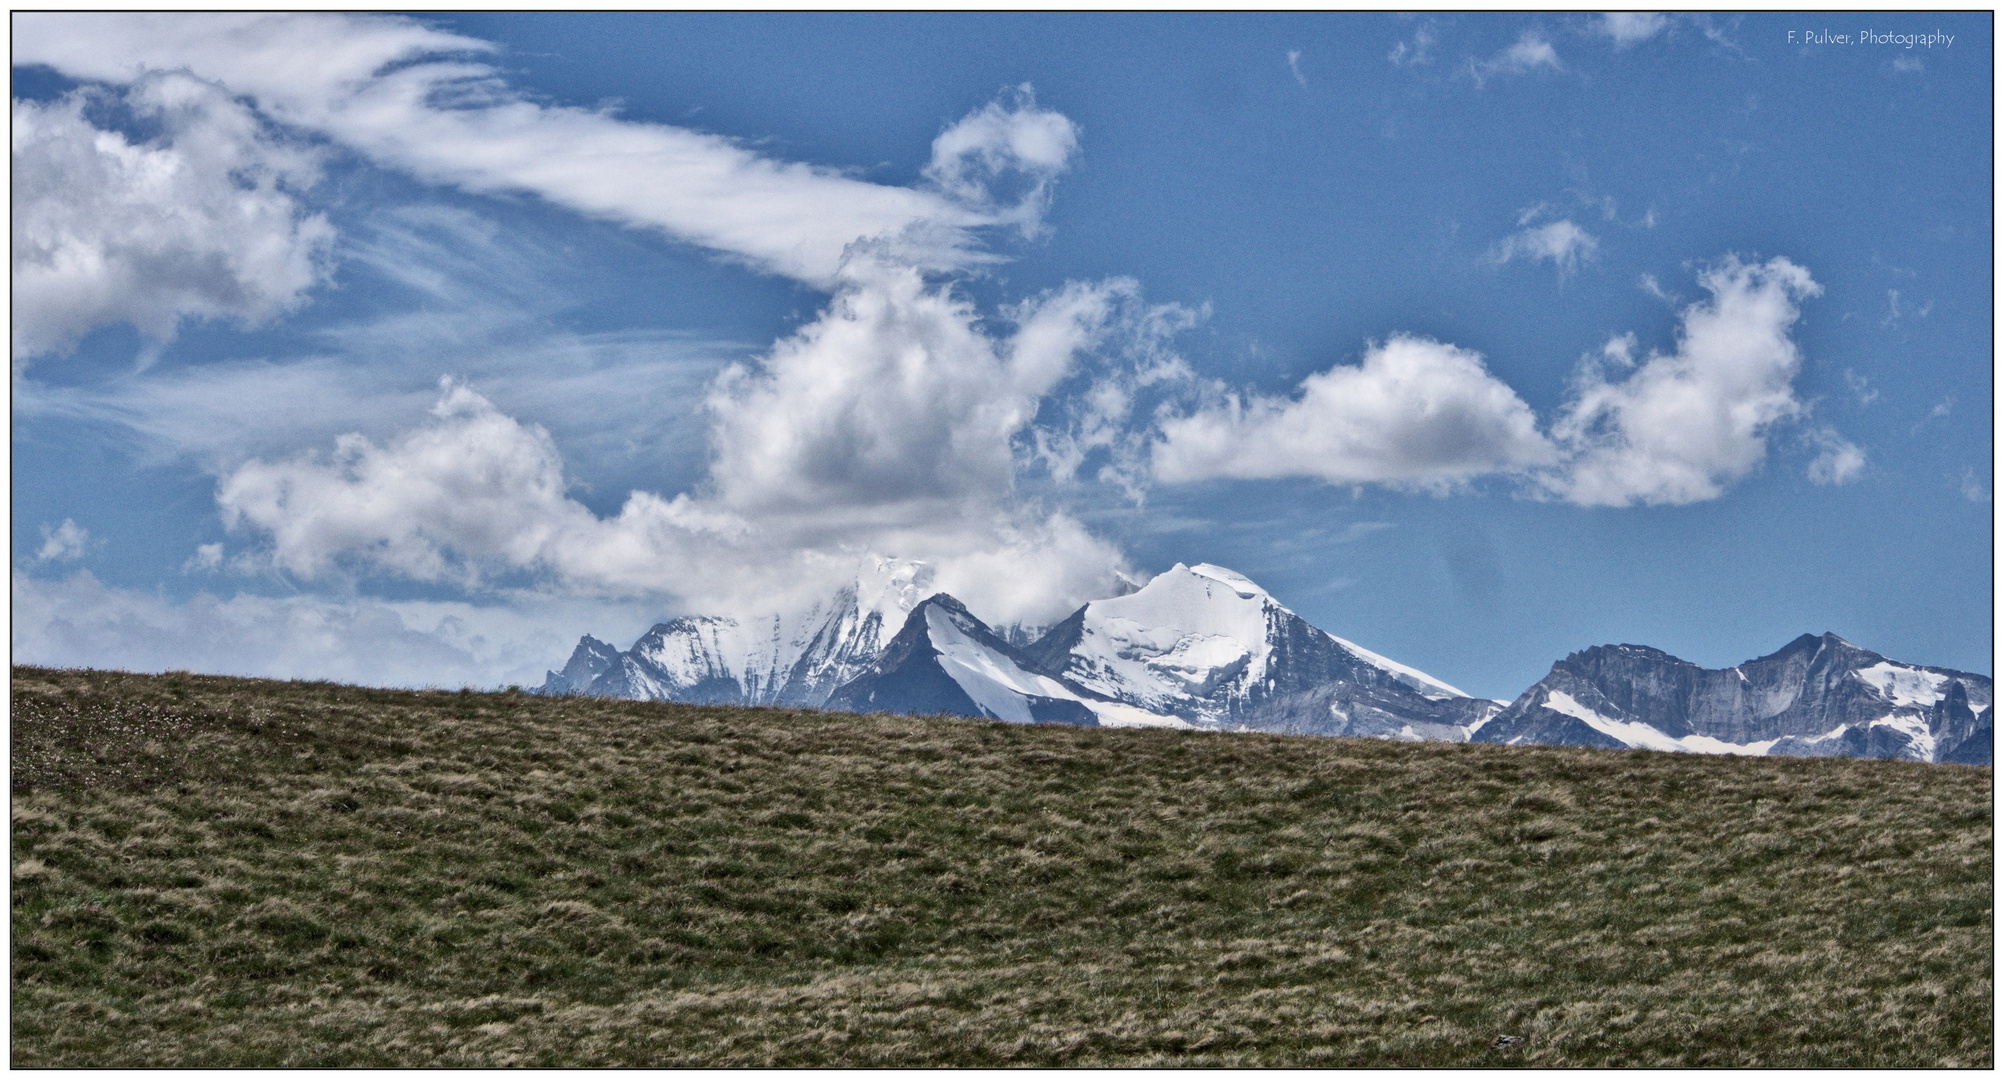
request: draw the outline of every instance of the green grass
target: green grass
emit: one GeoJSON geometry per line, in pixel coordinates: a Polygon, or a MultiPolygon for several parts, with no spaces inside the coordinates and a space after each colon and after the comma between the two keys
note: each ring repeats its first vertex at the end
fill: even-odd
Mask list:
{"type": "Polygon", "coordinates": [[[13,688],[12,1055],[21,1066],[638,1065],[1990,1065],[1991,1061],[1991,773],[1988,768],[1002,725],[944,718],[857,716],[15,667],[13,688]]]}

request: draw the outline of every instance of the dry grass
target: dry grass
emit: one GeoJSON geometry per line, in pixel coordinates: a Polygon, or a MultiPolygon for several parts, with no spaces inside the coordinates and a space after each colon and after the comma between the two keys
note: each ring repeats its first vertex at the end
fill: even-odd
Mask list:
{"type": "Polygon", "coordinates": [[[1130,1065],[1169,1064],[1988,1065],[1991,1061],[1991,770],[1965,767],[1016,726],[934,718],[856,716],[14,668],[12,1057],[16,1065],[1130,1065]]]}

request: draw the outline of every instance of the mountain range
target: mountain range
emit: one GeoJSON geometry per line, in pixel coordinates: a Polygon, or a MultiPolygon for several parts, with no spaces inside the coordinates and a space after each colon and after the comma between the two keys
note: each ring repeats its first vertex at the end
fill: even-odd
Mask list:
{"type": "Polygon", "coordinates": [[[1826,755],[1990,764],[1992,681],[1983,675],[1895,662],[1831,634],[1801,636],[1774,653],[1728,669],[1707,669],[1643,645],[1606,645],[1572,653],[1511,703],[1480,698],[1310,625],[1245,576],[1211,564],[1178,565],[1127,593],[1087,603],[1053,627],[988,626],[951,595],[930,591],[931,567],[911,560],[872,558],[835,594],[790,614],[682,617],[656,625],[624,652],[587,634],[562,670],[549,672],[540,692],[699,703],[766,705],[1114,726],[1163,726],[1400,739],[1639,748],[1700,753],[1826,755]]]}

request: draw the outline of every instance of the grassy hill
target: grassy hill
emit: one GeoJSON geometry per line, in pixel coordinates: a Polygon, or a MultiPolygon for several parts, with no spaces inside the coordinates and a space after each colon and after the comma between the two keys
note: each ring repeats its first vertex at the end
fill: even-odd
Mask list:
{"type": "Polygon", "coordinates": [[[1172,1064],[1988,1065],[1991,1061],[1991,770],[1971,767],[1017,726],[952,719],[838,715],[15,667],[13,688],[12,1051],[15,1065],[1172,1064]]]}

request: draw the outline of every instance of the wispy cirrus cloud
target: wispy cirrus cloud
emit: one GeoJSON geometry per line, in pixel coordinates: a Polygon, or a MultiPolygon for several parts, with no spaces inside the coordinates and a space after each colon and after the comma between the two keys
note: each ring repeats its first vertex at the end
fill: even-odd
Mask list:
{"type": "Polygon", "coordinates": [[[1434,60],[1433,49],[1438,42],[1439,32],[1437,25],[1430,19],[1422,19],[1415,28],[1411,38],[1396,41],[1386,57],[1393,65],[1405,67],[1418,67],[1430,64],[1434,60]]]}
{"type": "Polygon", "coordinates": [[[772,272],[822,286],[832,285],[848,247],[862,238],[896,246],[906,261],[944,270],[991,260],[970,230],[1002,224],[1033,230],[1052,175],[1061,170],[1076,138],[1067,119],[1036,107],[1028,95],[980,112],[943,133],[927,176],[932,186],[905,187],[865,182],[832,168],[771,159],[731,139],[664,124],[628,121],[602,110],[547,104],[514,90],[490,60],[494,45],[402,18],[329,14],[167,15],[90,13],[21,15],[14,20],[14,63],[42,63],[79,78],[126,84],[150,70],[184,69],[228,88],[283,124],[328,137],[382,165],[474,193],[528,193],[588,215],[659,232],[772,272]],[[1000,195],[1012,179],[1023,187],[1015,200],[1000,195]]]}
{"type": "Polygon", "coordinates": [[[1499,266],[1515,260],[1552,262],[1562,278],[1574,273],[1582,262],[1592,259],[1600,245],[1596,237],[1569,219],[1562,219],[1539,225],[1526,227],[1500,241],[1490,252],[1490,259],[1499,266]]]}
{"type": "Polygon", "coordinates": [[[344,287],[371,295],[371,305],[347,319],[320,320],[281,356],[210,356],[87,381],[22,379],[13,388],[16,417],[80,422],[122,431],[141,461],[155,466],[181,462],[220,475],[252,457],[284,454],[352,432],[381,440],[408,426],[438,397],[437,378],[447,373],[479,387],[498,407],[531,415],[559,440],[583,484],[689,483],[700,475],[706,446],[700,405],[709,382],[725,365],[756,352],[756,344],[643,325],[601,330],[574,329],[564,312],[601,252],[573,252],[461,208],[422,202],[382,209],[348,225],[339,243],[344,287]]]}
{"type": "Polygon", "coordinates": [[[37,580],[16,569],[11,575],[11,650],[15,662],[150,671],[181,669],[255,677],[328,679],[366,685],[424,687],[540,685],[546,668],[576,643],[576,626],[596,626],[609,636],[635,637],[659,615],[651,606],[545,595],[513,594],[481,603],[458,601],[389,601],[364,597],[216,595],[204,592],[176,604],[150,592],[111,587],[84,570],[59,580],[37,580]]]}
{"type": "Polygon", "coordinates": [[[1989,486],[1979,477],[1974,466],[1966,466],[1961,474],[1959,489],[1964,498],[1972,502],[1982,503],[1991,501],[1992,497],[1989,486]]]}
{"type": "Polygon", "coordinates": [[[1517,40],[1488,59],[1480,61],[1470,58],[1466,70],[1478,87],[1484,85],[1488,79],[1498,75],[1523,75],[1541,71],[1559,72],[1564,69],[1556,50],[1542,32],[1532,27],[1521,32],[1517,40]]]}
{"type": "MultiPolygon", "coordinates": [[[[23,16],[16,21],[16,63],[45,63],[128,99],[175,79],[210,90],[210,112],[254,135],[237,153],[281,157],[305,137],[426,183],[478,194],[520,194],[809,285],[819,309],[769,346],[687,341],[652,331],[566,332],[538,323],[541,255],[488,232],[475,215],[433,207],[378,214],[313,247],[307,171],[270,173],[266,235],[289,237],[315,275],[330,252],[428,302],[315,332],[324,355],[214,362],[79,391],[35,385],[16,405],[121,422],[214,471],[229,542],[197,547],[189,572],[260,566],[336,592],[384,577],[503,599],[521,586],[661,609],[735,610],[826,587],[872,551],[934,561],[937,584],[996,620],[1043,620],[1108,591],[1127,564],[1120,548],[1024,490],[1024,476],[1041,467],[1058,487],[1088,477],[1138,501],[1150,487],[1215,478],[1302,478],[1442,493],[1493,477],[1528,495],[1610,506],[1712,499],[1759,466],[1774,428],[1808,413],[1793,391],[1795,305],[1816,286],[1787,261],[1715,269],[1671,353],[1637,359],[1632,337],[1545,420],[1473,350],[1399,333],[1277,395],[1198,384],[1169,343],[1199,312],[1145,304],[1127,279],[1072,283],[986,311],[963,288],[1011,237],[1034,237],[1083,137],[1080,127],[1018,86],[941,127],[908,185],[869,183],[835,166],[783,161],[743,141],[541,100],[513,88],[491,45],[408,19],[341,15],[23,16]],[[625,456],[656,472],[609,489],[615,504],[581,493],[579,462],[625,456]]],[[[333,663],[310,642],[352,632],[407,646],[427,670],[496,670],[467,638],[387,605],[197,601],[182,614],[76,579],[28,587],[43,641],[62,636],[66,604],[96,620],[195,635],[194,620],[294,642],[266,668],[333,663]]],[[[1526,218],[1491,252],[1494,262],[1550,262],[1563,278],[1595,255],[1597,239],[1572,221],[1526,218]]],[[[1470,71],[1485,76],[1564,70],[1550,41],[1532,30],[1470,71]]],[[[212,310],[248,319],[301,302],[319,278],[271,274],[263,297],[212,310]]],[[[1809,468],[1812,481],[1842,483],[1863,468],[1862,452],[1832,433],[1809,468]]],[[[1391,54],[1394,64],[1427,63],[1431,22],[1391,54]]],[[[79,111],[71,144],[107,133],[79,111]]],[[[151,325],[212,312],[181,302],[151,325]]],[[[179,134],[138,151],[192,153],[179,134]]],[[[217,238],[173,238],[184,252],[217,238]]]]}

